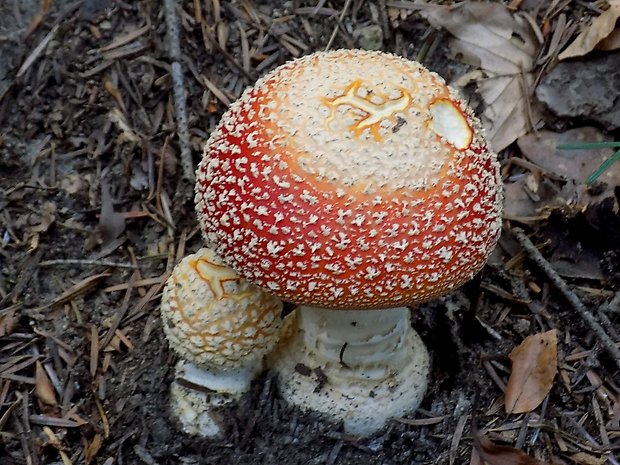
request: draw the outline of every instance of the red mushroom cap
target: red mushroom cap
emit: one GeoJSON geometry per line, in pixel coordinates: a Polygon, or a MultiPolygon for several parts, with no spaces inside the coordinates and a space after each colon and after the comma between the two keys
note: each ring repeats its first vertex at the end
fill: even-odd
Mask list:
{"type": "Polygon", "coordinates": [[[333,308],[377,308],[418,303],[439,295],[467,281],[482,267],[500,235],[502,186],[496,157],[485,142],[479,120],[442,78],[418,64],[390,54],[353,50],[315,53],[285,64],[263,77],[231,106],[210,138],[197,172],[196,195],[197,211],[208,245],[243,277],[290,302],[333,308]]]}

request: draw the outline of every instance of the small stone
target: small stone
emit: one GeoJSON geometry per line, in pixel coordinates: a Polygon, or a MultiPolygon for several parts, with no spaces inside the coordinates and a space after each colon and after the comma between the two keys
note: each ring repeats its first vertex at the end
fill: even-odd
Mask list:
{"type": "Polygon", "coordinates": [[[561,117],[579,117],[595,121],[603,125],[609,130],[620,128],[620,65],[620,52],[598,54],[582,58],[577,61],[565,61],[558,64],[536,89],[536,94],[539,100],[546,104],[555,114],[561,117]]]}
{"type": "Polygon", "coordinates": [[[383,49],[383,31],[379,25],[371,25],[360,28],[356,31],[357,35],[357,42],[359,47],[366,50],[371,50],[375,51],[383,49]]]}

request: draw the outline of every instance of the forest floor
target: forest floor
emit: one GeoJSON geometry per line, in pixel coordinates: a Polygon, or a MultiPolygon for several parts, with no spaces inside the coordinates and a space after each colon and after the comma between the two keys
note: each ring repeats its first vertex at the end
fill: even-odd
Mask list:
{"type": "MultiPolygon", "coordinates": [[[[616,18],[606,2],[546,0],[488,4],[483,12],[471,1],[455,9],[413,1],[185,0],[175,12],[180,25],[180,56],[187,99],[187,138],[177,136],[170,51],[163,2],[106,0],[0,2],[0,464],[77,464],[450,464],[478,463],[475,450],[491,465],[547,463],[596,465],[620,463],[620,359],[616,355],[620,342],[620,162],[599,171],[598,167],[615,153],[611,143],[619,134],[620,57],[611,37],[616,18]],[[342,427],[284,404],[272,373],[264,373],[237,405],[222,410],[223,438],[207,440],[184,435],[167,408],[176,357],[167,347],[158,313],[162,288],[175,262],[202,245],[195,214],[192,185],[182,176],[199,161],[203,145],[228,105],[261,75],[287,60],[325,48],[376,48],[418,60],[462,89],[481,116],[493,145],[498,149],[506,188],[506,212],[499,246],[478,278],[447,296],[420,306],[412,311],[412,323],[427,345],[432,359],[431,383],[420,410],[393,422],[369,439],[344,434],[342,427]],[[522,413],[506,413],[504,392],[512,374],[510,354],[529,335],[546,335],[557,333],[557,354],[545,362],[558,369],[542,386],[541,400],[522,413]],[[596,52],[587,44],[570,59],[560,54],[584,30],[609,44],[596,52]],[[603,142],[578,150],[560,150],[558,143],[603,142]]],[[[530,359],[530,371],[543,370],[537,357],[530,359]]]]}

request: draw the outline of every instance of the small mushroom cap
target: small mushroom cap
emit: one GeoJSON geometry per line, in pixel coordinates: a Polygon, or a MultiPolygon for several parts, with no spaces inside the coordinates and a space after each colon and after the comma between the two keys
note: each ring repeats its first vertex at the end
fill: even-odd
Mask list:
{"type": "Polygon", "coordinates": [[[275,345],[281,320],[282,303],[278,298],[242,279],[218,258],[212,250],[203,247],[195,254],[185,257],[175,268],[164,289],[161,307],[161,313],[165,333],[171,346],[182,358],[200,366],[214,366],[225,369],[258,362],[275,345]]]}
{"type": "Polygon", "coordinates": [[[470,279],[483,265],[499,237],[501,222],[502,187],[496,155],[488,148],[479,122],[464,101],[438,76],[417,63],[390,54],[356,50],[342,50],[312,54],[285,64],[263,77],[233,104],[211,136],[197,172],[196,195],[197,212],[208,244],[243,277],[291,302],[333,308],[380,308],[417,303],[440,295],[470,279]]]}

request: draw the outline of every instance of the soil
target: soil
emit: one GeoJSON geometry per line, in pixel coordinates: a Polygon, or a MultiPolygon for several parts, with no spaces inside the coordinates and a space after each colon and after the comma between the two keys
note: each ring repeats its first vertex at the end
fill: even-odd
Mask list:
{"type": "MultiPolygon", "coordinates": [[[[220,410],[224,438],[207,440],[184,435],[168,410],[169,392],[176,357],[167,347],[157,311],[164,279],[178,259],[202,246],[194,211],[192,185],[183,178],[181,149],[177,136],[164,11],[160,2],[96,0],[0,2],[0,461],[3,465],[68,463],[117,464],[468,464],[473,444],[472,421],[498,443],[514,446],[548,463],[617,464],[620,445],[620,377],[617,363],[600,345],[597,336],[516,239],[512,228],[522,226],[554,266],[565,265],[559,272],[589,314],[608,320],[605,330],[619,346],[620,322],[616,312],[599,309],[614,296],[620,282],[620,246],[618,206],[620,178],[612,196],[596,204],[551,209],[546,217],[526,222],[506,221],[500,245],[479,277],[451,294],[414,309],[411,320],[432,356],[431,383],[420,410],[403,419],[396,419],[372,438],[358,438],[344,433],[341,426],[289,406],[279,397],[273,373],[264,372],[238,404],[220,410]],[[559,331],[559,375],[541,407],[522,415],[504,414],[502,391],[510,373],[509,354],[526,336],[551,329],[559,331]]],[[[188,104],[189,145],[194,166],[201,156],[201,148],[229,102],[260,75],[295,56],[326,47],[345,2],[317,2],[308,2],[184,1],[180,10],[182,58],[188,104]],[[244,44],[249,44],[250,59],[242,73],[244,44]],[[222,3],[218,27],[214,14],[222,3]]],[[[352,1],[341,20],[331,48],[356,46],[361,28],[375,23],[382,27],[381,49],[414,58],[430,43],[424,63],[451,81],[467,68],[447,57],[447,35],[433,29],[412,9],[396,26],[384,14],[389,2],[352,1]]],[[[565,5],[560,13],[572,18],[586,17],[592,10],[565,5]]],[[[549,117],[549,125],[579,126],[580,122],[549,117]]],[[[502,161],[516,155],[513,145],[499,154],[502,161]]],[[[550,178],[560,189],[563,181],[550,178]]]]}

